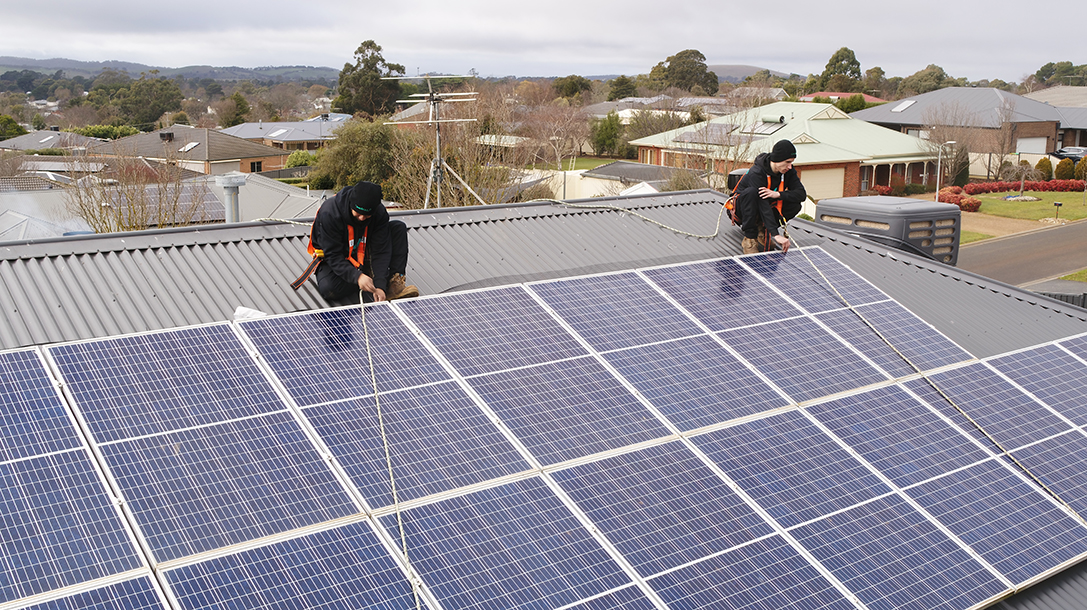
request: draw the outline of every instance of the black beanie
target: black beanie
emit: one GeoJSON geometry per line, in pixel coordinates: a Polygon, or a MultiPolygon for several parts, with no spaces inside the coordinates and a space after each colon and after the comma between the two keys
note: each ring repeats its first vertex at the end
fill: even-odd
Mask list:
{"type": "Polygon", "coordinates": [[[371,215],[377,206],[382,200],[382,191],[380,186],[372,182],[362,181],[355,185],[351,190],[349,197],[349,202],[351,209],[358,212],[363,215],[371,215]]]}
{"type": "Polygon", "coordinates": [[[797,156],[796,149],[791,141],[784,139],[775,143],[769,157],[770,161],[775,162],[781,162],[790,159],[795,159],[797,156]]]}

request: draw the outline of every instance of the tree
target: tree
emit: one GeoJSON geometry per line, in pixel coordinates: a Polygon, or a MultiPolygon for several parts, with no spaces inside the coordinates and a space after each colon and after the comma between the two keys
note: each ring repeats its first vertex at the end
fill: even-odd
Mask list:
{"type": "Polygon", "coordinates": [[[946,73],[941,67],[931,64],[925,68],[903,79],[898,86],[897,95],[901,97],[907,97],[936,90],[942,88],[955,85],[955,80],[946,73]]]}
{"type": "Polygon", "coordinates": [[[1039,160],[1035,166],[1035,169],[1041,177],[1042,180],[1051,180],[1053,177],[1053,167],[1051,162],[1048,157],[1044,157],[1039,160]]]}
{"type": "Polygon", "coordinates": [[[1060,180],[1066,180],[1073,179],[1075,174],[1075,162],[1068,158],[1060,160],[1054,170],[1054,178],[1060,180]]]}
{"type": "Polygon", "coordinates": [[[970,158],[968,153],[978,151],[981,144],[984,131],[973,126],[975,115],[969,108],[957,102],[946,102],[930,108],[922,114],[921,121],[927,131],[927,137],[924,141],[933,158],[942,158],[941,169],[950,178],[945,181],[941,175],[940,184],[953,184],[956,180],[964,182],[969,173],[970,158]],[[950,141],[956,142],[950,148],[945,144],[950,141]]]}
{"type": "Polygon", "coordinates": [[[184,97],[179,86],[176,81],[164,78],[150,78],[142,74],[140,79],[132,82],[126,90],[118,92],[121,98],[119,102],[121,112],[128,124],[145,129],[152,127],[165,113],[179,111],[184,97]]]}
{"type": "Polygon", "coordinates": [[[17,123],[13,117],[6,115],[0,115],[0,140],[4,140],[13,137],[19,136],[28,133],[27,130],[17,123]]]}
{"type": "Polygon", "coordinates": [[[828,91],[851,91],[860,82],[861,76],[860,65],[853,51],[846,47],[842,47],[831,56],[820,77],[821,89],[828,91]],[[836,77],[843,77],[832,81],[836,77]]]}
{"type": "Polygon", "coordinates": [[[285,166],[287,168],[302,167],[315,165],[317,161],[317,155],[304,150],[296,150],[288,156],[285,166]]]}
{"type": "Polygon", "coordinates": [[[859,93],[848,97],[840,98],[834,105],[847,114],[861,110],[868,107],[863,95],[859,93]]]}
{"type": "Polygon", "coordinates": [[[336,139],[321,153],[317,166],[317,174],[329,176],[335,181],[336,188],[352,185],[364,180],[380,184],[393,175],[394,171],[391,149],[394,127],[378,122],[356,119],[347,122],[336,130],[336,139]]]}
{"type": "Polygon", "coordinates": [[[1078,180],[1083,180],[1087,179],[1087,157],[1083,157],[1076,163],[1074,173],[1074,178],[1078,180]]]}
{"type": "Polygon", "coordinates": [[[235,91],[231,96],[221,101],[216,103],[216,110],[220,118],[220,123],[222,127],[230,127],[241,124],[246,122],[246,116],[250,113],[251,109],[250,105],[240,91],[235,91]]]}
{"type": "Polygon", "coordinates": [[[609,82],[609,92],[607,97],[607,101],[613,101],[637,96],[637,90],[635,81],[624,75],[620,75],[609,82]]]}
{"type": "Polygon", "coordinates": [[[585,91],[592,91],[593,86],[591,81],[581,76],[575,75],[568,75],[570,76],[555,79],[552,84],[555,91],[558,96],[563,98],[570,99],[575,97],[585,91]]]}
{"type": "Polygon", "coordinates": [[[339,74],[338,95],[333,105],[341,112],[352,114],[360,112],[373,116],[392,112],[395,108],[395,101],[399,96],[401,88],[397,80],[381,80],[386,77],[403,76],[406,70],[403,65],[392,63],[387,63],[381,54],[382,47],[372,40],[367,40],[358,47],[354,54],[355,64],[346,63],[339,74]]]}
{"type": "Polygon", "coordinates": [[[663,84],[665,88],[673,87],[694,93],[705,95],[711,95],[716,93],[719,85],[717,75],[708,69],[705,56],[699,51],[692,49],[687,49],[667,58],[665,62],[658,63],[651,71],[650,78],[663,84]]]}
{"type": "Polygon", "coordinates": [[[885,71],[881,68],[877,66],[869,69],[865,71],[863,86],[865,92],[881,97],[887,97],[886,90],[887,83],[885,71]]]}
{"type": "Polygon", "coordinates": [[[594,154],[599,156],[608,155],[617,155],[623,145],[623,126],[616,110],[611,110],[603,119],[593,118],[590,122],[590,141],[594,154]]]}

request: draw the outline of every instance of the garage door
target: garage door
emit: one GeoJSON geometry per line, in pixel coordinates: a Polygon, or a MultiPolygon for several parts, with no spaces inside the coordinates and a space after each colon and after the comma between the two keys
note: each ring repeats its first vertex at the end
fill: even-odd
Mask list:
{"type": "MultiPolygon", "coordinates": [[[[830,169],[808,170],[801,169],[800,177],[808,196],[816,201],[827,198],[839,198],[844,196],[844,168],[834,168],[830,169]]],[[[814,217],[811,201],[806,201],[802,212],[814,217]]]]}
{"type": "Polygon", "coordinates": [[[1016,150],[1017,153],[1023,153],[1046,154],[1047,137],[1035,137],[1033,138],[1018,138],[1016,150]]]}

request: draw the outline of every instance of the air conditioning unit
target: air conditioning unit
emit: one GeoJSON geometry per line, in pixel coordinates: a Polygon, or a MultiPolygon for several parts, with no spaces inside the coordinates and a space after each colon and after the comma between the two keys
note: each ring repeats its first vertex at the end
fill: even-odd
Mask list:
{"type": "Polygon", "coordinates": [[[166,142],[172,142],[174,138],[174,134],[171,132],[160,132],[159,135],[161,141],[166,142]]]}
{"type": "Polygon", "coordinates": [[[954,266],[957,262],[961,233],[961,209],[953,204],[898,197],[880,196],[863,196],[819,200],[816,209],[816,221],[900,250],[925,257],[954,266]]]}

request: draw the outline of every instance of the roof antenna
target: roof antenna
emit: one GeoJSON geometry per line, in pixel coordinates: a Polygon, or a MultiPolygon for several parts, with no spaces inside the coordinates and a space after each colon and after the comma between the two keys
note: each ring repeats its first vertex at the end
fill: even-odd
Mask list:
{"type": "Polygon", "coordinates": [[[462,76],[452,75],[438,76],[429,74],[413,77],[383,77],[383,80],[414,80],[425,79],[428,92],[413,94],[409,97],[418,99],[404,100],[397,100],[397,103],[408,103],[425,102],[430,105],[429,119],[425,121],[391,121],[384,123],[393,125],[412,124],[434,125],[436,142],[435,155],[431,163],[423,209],[429,208],[432,186],[436,186],[436,207],[441,208],[441,188],[445,171],[448,172],[462,184],[472,196],[482,204],[487,204],[446,162],[442,154],[441,123],[475,122],[477,119],[441,119],[440,108],[443,103],[458,102],[475,102],[478,92],[448,93],[434,92],[431,79],[473,78],[469,75],[462,76]]]}

